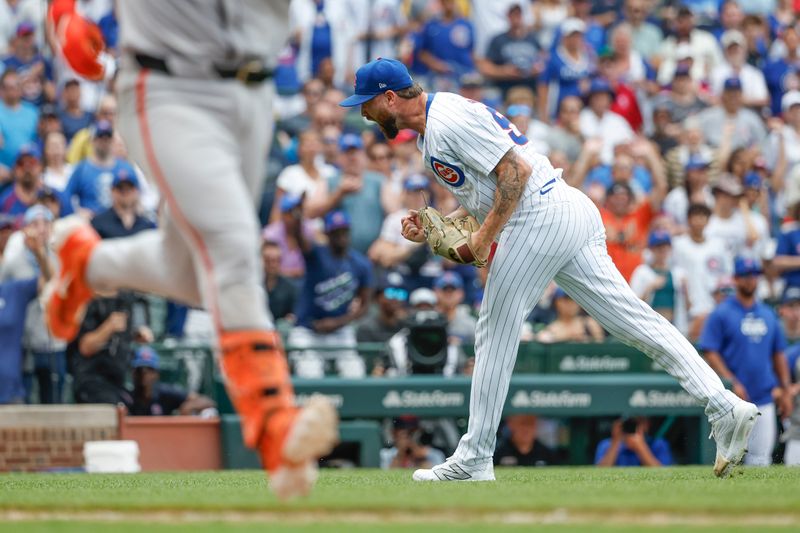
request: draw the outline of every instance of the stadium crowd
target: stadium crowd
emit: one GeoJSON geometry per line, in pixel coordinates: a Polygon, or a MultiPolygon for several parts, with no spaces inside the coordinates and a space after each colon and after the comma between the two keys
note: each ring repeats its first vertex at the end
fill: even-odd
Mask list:
{"type": "MultiPolygon", "coordinates": [[[[418,155],[416,134],[406,129],[390,141],[358,114],[337,105],[352,90],[355,68],[375,57],[399,58],[427,91],[455,91],[505,114],[515,135],[523,135],[597,205],[605,224],[609,255],[637,293],[708,353],[715,370],[732,382],[737,393],[788,417],[800,378],[800,80],[800,27],[796,2],[783,0],[534,0],[292,0],[292,39],[282,51],[274,75],[277,91],[275,133],[259,212],[263,227],[264,281],[272,313],[288,341],[293,372],[301,377],[471,373],[472,363],[463,347],[471,345],[487,270],[451,264],[401,237],[399,220],[409,210],[432,204],[445,214],[456,208],[453,195],[437,181],[418,155]],[[380,346],[369,363],[357,347],[380,346]],[[441,354],[435,364],[416,356],[422,350],[441,354]],[[791,376],[780,370],[785,357],[791,376]]],[[[53,51],[39,0],[0,0],[0,403],[30,401],[35,389],[41,402],[63,402],[65,377],[70,374],[75,401],[124,401],[134,413],[142,411],[129,384],[142,382],[142,368],[159,369],[146,345],[166,337],[208,341],[212,325],[203,311],[168,302],[163,313],[151,313],[155,301],[129,293],[93,302],[77,340],[65,346],[48,335],[34,290],[54,258],[45,248],[54,219],[75,213],[88,218],[103,239],[127,236],[156,226],[160,206],[157,192],[128,156],[117,130],[113,73],[102,83],[76,77],[53,51]]],[[[522,340],[544,342],[602,342],[607,334],[554,284],[529,318],[522,340]]],[[[79,9],[100,26],[110,52],[119,58],[117,27],[112,0],[79,0],[79,9]]],[[[553,462],[534,442],[536,421],[521,417],[509,422],[504,446],[517,443],[539,458],[515,461],[553,462]]],[[[624,433],[619,422],[597,463],[613,464],[623,438],[648,425],[643,420],[624,433]]],[[[169,403],[182,411],[210,407],[206,401],[185,393],[169,403]]],[[[417,422],[406,420],[397,430],[405,440],[417,422]]],[[[406,464],[400,455],[385,461],[406,464]]]]}

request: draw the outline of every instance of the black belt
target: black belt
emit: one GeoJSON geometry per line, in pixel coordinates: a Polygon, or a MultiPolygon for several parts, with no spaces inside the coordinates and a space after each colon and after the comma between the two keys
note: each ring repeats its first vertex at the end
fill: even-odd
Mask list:
{"type": "MultiPolygon", "coordinates": [[[[229,68],[214,66],[215,72],[223,79],[236,79],[245,84],[258,84],[272,77],[273,73],[271,69],[266,68],[260,60],[251,60],[243,63],[237,67],[233,68],[229,68]]],[[[144,54],[136,53],[134,56],[138,64],[143,68],[161,72],[169,75],[173,75],[164,59],[151,56],[144,54]]]]}

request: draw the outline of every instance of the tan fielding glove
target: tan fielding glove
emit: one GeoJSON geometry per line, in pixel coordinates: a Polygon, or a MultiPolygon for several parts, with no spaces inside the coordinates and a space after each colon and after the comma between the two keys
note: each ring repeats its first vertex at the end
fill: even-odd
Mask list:
{"type": "Polygon", "coordinates": [[[487,262],[477,258],[471,246],[470,239],[472,232],[477,231],[480,226],[476,219],[471,216],[455,219],[444,216],[437,210],[431,207],[426,207],[419,210],[418,215],[428,243],[432,252],[455,262],[463,264],[472,264],[478,267],[484,267],[487,262]]]}

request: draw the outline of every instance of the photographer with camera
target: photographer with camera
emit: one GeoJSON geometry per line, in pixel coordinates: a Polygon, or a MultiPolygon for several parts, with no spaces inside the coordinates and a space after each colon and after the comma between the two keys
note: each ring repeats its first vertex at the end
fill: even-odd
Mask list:
{"type": "Polygon", "coordinates": [[[662,438],[652,438],[647,435],[650,428],[650,421],[645,417],[617,419],[612,426],[611,437],[603,440],[598,444],[595,455],[595,465],[600,466],[668,466],[673,464],[671,449],[667,441],[662,438]]]}
{"type": "Polygon", "coordinates": [[[389,448],[381,449],[380,456],[382,469],[397,468],[428,468],[445,460],[444,454],[438,449],[430,446],[430,435],[421,430],[419,418],[412,416],[403,416],[393,420],[392,434],[394,446],[389,448]]]}
{"type": "Polygon", "coordinates": [[[70,344],[67,349],[68,360],[74,382],[74,394],[76,403],[124,403],[129,405],[133,402],[125,386],[125,381],[128,374],[134,349],[133,343],[149,343],[153,341],[153,335],[148,325],[148,306],[147,301],[133,293],[120,291],[116,296],[107,298],[97,298],[89,304],[78,335],[70,344]]]}
{"type": "Polygon", "coordinates": [[[389,340],[388,360],[385,374],[390,377],[422,374],[452,376],[457,372],[461,352],[459,340],[449,334],[449,323],[446,316],[437,310],[437,295],[429,289],[421,288],[411,293],[409,300],[411,306],[403,328],[389,340]]]}

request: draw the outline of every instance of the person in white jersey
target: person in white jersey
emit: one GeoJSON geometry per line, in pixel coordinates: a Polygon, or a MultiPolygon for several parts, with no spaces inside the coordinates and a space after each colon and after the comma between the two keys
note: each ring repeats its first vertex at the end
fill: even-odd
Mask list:
{"type": "MultiPolygon", "coordinates": [[[[409,128],[419,132],[418,144],[425,164],[457,198],[461,205],[450,217],[473,215],[482,225],[471,237],[471,246],[477,258],[485,260],[496,242],[476,331],[476,361],[472,380],[469,426],[452,457],[430,469],[415,470],[414,481],[494,480],[492,461],[498,427],[518,349],[523,321],[553,279],[609,332],[652,357],[675,378],[698,403],[704,406],[718,447],[714,473],[726,477],[741,462],[758,412],[756,407],[726,390],[715,372],[704,361],[693,347],[669,322],[636,297],[607,254],[604,228],[599,212],[586,195],[563,182],[560,169],[554,169],[547,158],[535,152],[507,118],[492,108],[451,93],[427,93],[413,81],[404,65],[391,59],[377,59],[361,67],[356,73],[355,94],[341,102],[342,107],[361,105],[361,115],[377,123],[388,138],[394,138],[400,129],[409,128]]],[[[402,222],[402,236],[417,243],[426,240],[417,213],[411,210],[402,222]]]]}

